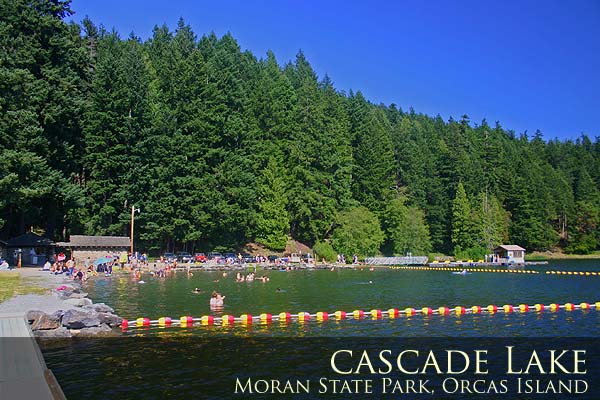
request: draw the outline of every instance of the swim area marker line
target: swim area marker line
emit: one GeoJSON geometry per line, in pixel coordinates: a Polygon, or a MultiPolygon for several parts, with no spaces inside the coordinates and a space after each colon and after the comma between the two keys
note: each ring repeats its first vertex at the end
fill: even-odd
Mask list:
{"type": "Polygon", "coordinates": [[[390,269],[415,270],[440,271],[456,271],[479,272],[484,272],[507,273],[536,274],[541,272],[533,270],[503,269],[475,268],[469,268],[447,267],[437,267],[415,266],[396,266],[394,267],[390,267],[390,269]]]}
{"type": "Polygon", "coordinates": [[[569,303],[562,304],[554,303],[547,305],[538,303],[533,305],[523,304],[515,306],[509,304],[501,306],[494,305],[469,307],[457,306],[452,308],[446,307],[430,308],[432,307],[396,309],[392,308],[387,310],[375,309],[370,311],[356,310],[351,312],[337,311],[333,313],[323,312],[312,313],[302,312],[295,314],[284,312],[277,314],[264,313],[257,316],[249,314],[242,314],[239,318],[232,315],[225,315],[221,317],[205,316],[195,318],[191,316],[183,316],[178,319],[172,319],[168,317],[162,317],[156,320],[151,320],[147,318],[138,318],[134,320],[123,320],[120,327],[125,331],[130,328],[155,326],[162,327],[180,326],[184,328],[195,326],[210,326],[215,325],[230,326],[235,324],[250,325],[255,322],[265,324],[276,322],[286,324],[296,321],[300,323],[305,323],[314,320],[321,322],[331,319],[337,320],[352,319],[358,320],[363,319],[380,320],[387,316],[390,320],[403,316],[409,317],[417,314],[426,315],[449,315],[478,314],[482,313],[493,314],[500,313],[509,314],[515,312],[523,313],[548,311],[555,312],[561,309],[568,311],[581,310],[586,311],[592,309],[600,310],[600,301],[593,303],[583,302],[579,304],[569,303]]]}
{"type": "MultiPolygon", "coordinates": [[[[533,274],[540,274],[540,272],[535,270],[502,269],[480,268],[470,268],[448,267],[437,267],[415,266],[396,266],[389,269],[416,270],[439,271],[452,271],[483,272],[510,273],[533,274]]],[[[574,271],[554,270],[545,271],[545,274],[567,275],[590,276],[600,276],[600,272],[594,271],[574,271]]]]}
{"type": "Polygon", "coordinates": [[[561,271],[551,270],[549,271],[545,271],[546,274],[567,275],[592,276],[600,276],[600,272],[592,271],[561,271]]]}

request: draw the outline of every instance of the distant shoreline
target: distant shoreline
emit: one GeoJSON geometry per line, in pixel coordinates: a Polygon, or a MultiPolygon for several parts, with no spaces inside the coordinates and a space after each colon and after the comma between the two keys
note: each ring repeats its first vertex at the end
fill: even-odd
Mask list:
{"type": "Polygon", "coordinates": [[[526,255],[526,261],[554,260],[565,259],[600,259],[600,252],[597,252],[589,254],[567,254],[559,252],[534,252],[529,255],[526,255]]]}

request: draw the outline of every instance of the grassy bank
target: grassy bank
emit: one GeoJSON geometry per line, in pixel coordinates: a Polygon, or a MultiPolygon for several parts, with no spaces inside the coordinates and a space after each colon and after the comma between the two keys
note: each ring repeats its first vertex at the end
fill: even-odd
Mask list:
{"type": "Polygon", "coordinates": [[[32,278],[22,278],[19,272],[0,272],[0,303],[16,295],[25,294],[45,294],[49,289],[41,287],[37,284],[37,280],[32,278]]]}
{"type": "Polygon", "coordinates": [[[543,261],[557,259],[600,259],[600,251],[599,251],[584,255],[580,254],[567,254],[559,252],[534,252],[530,254],[526,255],[526,261],[543,261]]]}

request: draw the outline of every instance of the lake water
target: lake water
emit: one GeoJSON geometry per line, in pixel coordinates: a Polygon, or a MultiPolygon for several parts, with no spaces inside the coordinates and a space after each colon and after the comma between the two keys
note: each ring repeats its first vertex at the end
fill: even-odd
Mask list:
{"type": "MultiPolygon", "coordinates": [[[[130,329],[119,338],[106,340],[88,339],[52,342],[42,346],[46,362],[57,378],[68,398],[87,399],[122,398],[248,398],[233,393],[235,378],[251,376],[266,378],[297,377],[318,377],[331,372],[328,359],[331,348],[393,348],[405,346],[442,346],[474,345],[492,349],[503,342],[525,346],[538,346],[559,338],[569,337],[568,342],[589,349],[598,349],[600,332],[600,312],[593,309],[588,311],[573,311],[451,315],[416,316],[377,320],[370,319],[317,322],[313,319],[307,323],[236,325],[232,327],[212,326],[130,329]],[[590,344],[574,337],[589,337],[590,344]]],[[[599,300],[600,276],[547,275],[545,270],[600,271],[600,261],[577,260],[573,261],[554,261],[547,265],[534,267],[541,274],[478,273],[462,276],[446,271],[424,271],[383,269],[369,270],[266,271],[256,274],[269,276],[270,282],[235,282],[235,272],[223,277],[221,272],[196,272],[190,277],[183,271],[166,278],[141,277],[146,282],[141,285],[128,274],[115,274],[109,278],[100,277],[86,283],[86,290],[94,301],[107,303],[121,316],[128,319],[170,317],[210,315],[209,300],[212,291],[216,290],[226,295],[224,313],[232,315],[289,312],[326,312],[398,308],[406,308],[503,305],[595,302],[599,300]],[[202,293],[191,293],[197,287],[202,293]]],[[[600,356],[590,351],[588,364],[600,363],[600,356]]],[[[492,357],[500,358],[491,350],[490,364],[498,364],[492,357]]],[[[269,398],[297,398],[275,395],[269,398]]],[[[555,348],[561,348],[567,344],[557,343],[555,348]]],[[[306,395],[298,398],[314,398],[318,396],[306,395]]],[[[349,398],[344,395],[332,398],[349,398]]]]}
{"type": "MultiPolygon", "coordinates": [[[[224,313],[239,316],[246,313],[256,316],[262,313],[278,314],[283,311],[292,313],[325,311],[331,314],[339,309],[349,313],[357,309],[368,311],[372,309],[439,307],[503,305],[566,303],[594,302],[599,300],[600,276],[547,275],[545,270],[600,271],[600,264],[596,261],[576,260],[570,261],[552,262],[548,265],[535,267],[541,274],[491,273],[473,273],[463,276],[444,271],[375,269],[340,270],[290,271],[258,271],[257,276],[266,275],[271,280],[266,283],[259,281],[235,283],[235,272],[223,277],[222,272],[194,272],[192,278],[182,271],[165,278],[155,278],[148,275],[143,276],[144,284],[139,284],[129,275],[116,274],[109,278],[100,278],[90,282],[86,288],[94,302],[103,302],[114,308],[119,315],[127,319],[146,317],[153,319],[166,316],[176,319],[185,315],[196,317],[210,315],[209,302],[211,292],[215,290],[226,296],[224,313]],[[191,293],[197,287],[202,293],[191,293]]],[[[276,323],[269,326],[235,326],[236,333],[250,332],[255,335],[302,336],[349,336],[426,336],[467,335],[482,336],[549,335],[592,336],[598,333],[600,313],[575,311],[555,313],[469,314],[461,316],[417,316],[384,321],[354,320],[282,324],[276,323]]],[[[130,329],[129,334],[152,334],[161,333],[201,335],[228,334],[232,328],[213,327],[171,328],[155,328],[144,330],[130,329]]]]}

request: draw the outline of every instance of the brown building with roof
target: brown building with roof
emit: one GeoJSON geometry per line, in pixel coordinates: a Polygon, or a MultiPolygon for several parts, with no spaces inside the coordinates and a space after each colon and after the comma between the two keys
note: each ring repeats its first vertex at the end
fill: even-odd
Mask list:
{"type": "Polygon", "coordinates": [[[20,253],[22,266],[42,266],[47,260],[51,260],[54,258],[55,250],[55,243],[51,240],[45,237],[36,234],[32,232],[28,232],[26,233],[11,239],[6,242],[6,252],[7,260],[10,265],[17,265],[19,255],[20,253]]]}
{"type": "Polygon", "coordinates": [[[525,264],[525,249],[517,245],[500,245],[494,249],[494,256],[499,263],[510,263],[525,264]]]}
{"type": "Polygon", "coordinates": [[[69,242],[61,242],[57,243],[58,246],[70,250],[71,254],[77,261],[81,261],[87,259],[88,257],[93,260],[110,255],[120,254],[124,252],[127,252],[130,246],[130,241],[129,237],[113,236],[98,236],[72,235],[71,234],[69,242]]]}

